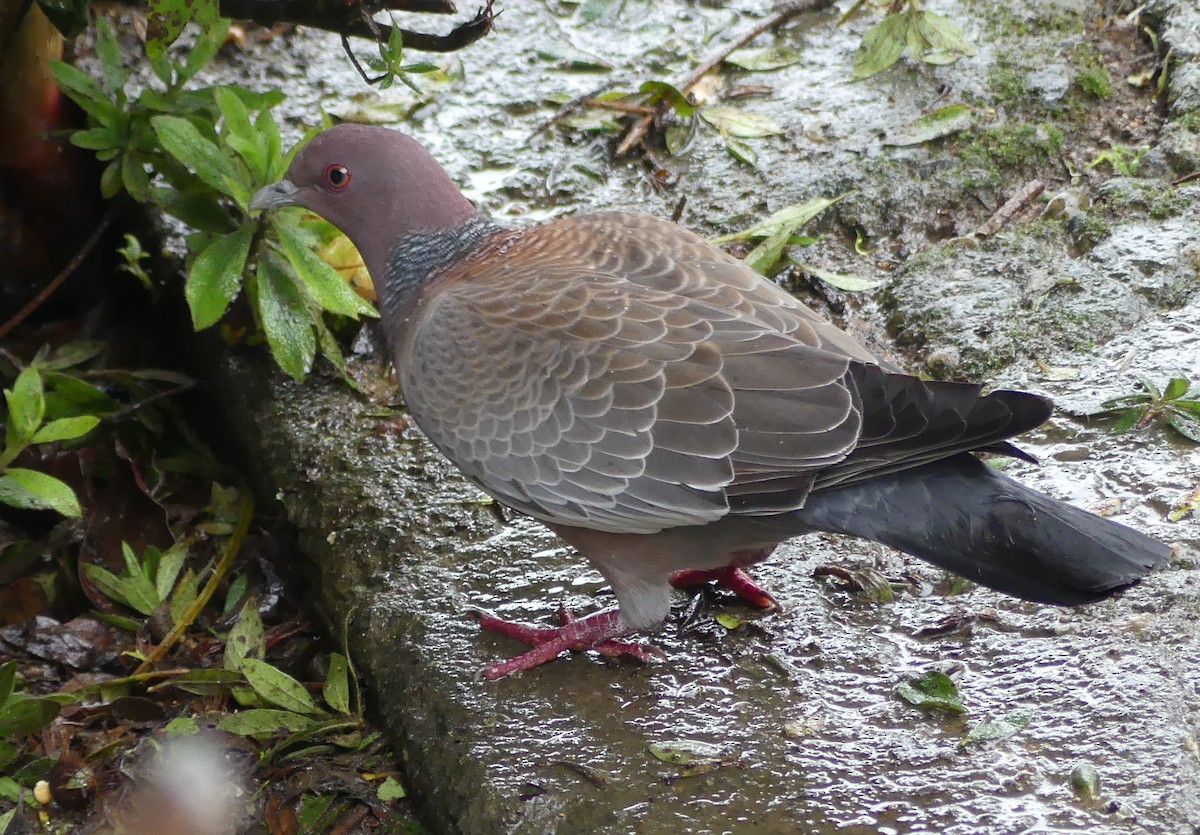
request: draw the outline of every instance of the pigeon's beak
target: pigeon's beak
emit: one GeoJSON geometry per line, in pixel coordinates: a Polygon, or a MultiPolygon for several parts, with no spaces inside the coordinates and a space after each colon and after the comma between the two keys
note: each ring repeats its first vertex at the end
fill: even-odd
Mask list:
{"type": "Polygon", "coordinates": [[[271,209],[280,207],[297,205],[296,196],[299,190],[289,179],[284,178],[273,184],[262,188],[254,194],[249,205],[251,211],[271,209]]]}

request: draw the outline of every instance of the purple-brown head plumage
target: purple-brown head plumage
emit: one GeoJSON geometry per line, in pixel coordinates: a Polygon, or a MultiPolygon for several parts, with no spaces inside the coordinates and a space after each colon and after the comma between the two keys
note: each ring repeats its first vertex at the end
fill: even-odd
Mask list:
{"type": "Polygon", "coordinates": [[[437,231],[455,227],[478,212],[436,160],[410,136],[385,127],[343,124],[317,135],[297,153],[285,178],[256,192],[249,207],[254,211],[287,206],[302,206],[327,219],[353,240],[374,280],[383,281],[388,253],[397,237],[413,231],[437,231]]]}

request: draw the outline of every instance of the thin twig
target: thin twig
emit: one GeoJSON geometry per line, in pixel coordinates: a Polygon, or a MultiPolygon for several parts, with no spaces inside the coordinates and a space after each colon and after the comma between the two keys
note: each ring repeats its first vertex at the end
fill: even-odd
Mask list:
{"type": "MultiPolygon", "coordinates": [[[[699,65],[676,88],[685,95],[704,77],[723,62],[732,52],[740,48],[762,33],[778,27],[789,20],[803,13],[819,11],[833,5],[834,0],[793,0],[724,46],[699,65]]],[[[647,132],[654,123],[665,111],[667,104],[664,100],[656,106],[653,113],[647,115],[634,124],[616,151],[616,156],[623,156],[644,139],[647,132]]]]}
{"type": "Polygon", "coordinates": [[[207,583],[190,606],[160,643],[149,652],[144,660],[134,671],[134,676],[148,672],[184,634],[199,616],[213,596],[221,582],[229,571],[239,554],[253,517],[254,501],[247,495],[242,502],[238,519],[219,561],[207,583]]]}
{"type": "Polygon", "coordinates": [[[115,214],[115,204],[110,203],[101,220],[72,259],[38,294],[0,327],[0,340],[40,307],[79,266],[90,253],[110,225],[115,214]]]}
{"type": "Polygon", "coordinates": [[[616,80],[610,80],[600,87],[576,97],[565,103],[551,116],[536,127],[530,134],[528,139],[532,139],[560,121],[571,113],[585,106],[591,101],[595,101],[596,97],[616,86],[616,80]]]}
{"type": "Polygon", "coordinates": [[[1035,199],[1042,194],[1046,186],[1041,180],[1033,180],[1024,184],[1018,193],[1007,201],[986,221],[982,224],[972,233],[973,237],[982,239],[996,234],[1010,221],[1035,199]]]}
{"type": "Polygon", "coordinates": [[[614,100],[608,101],[593,98],[589,98],[582,101],[585,106],[643,115],[655,113],[655,108],[651,106],[633,104],[614,100]]]}

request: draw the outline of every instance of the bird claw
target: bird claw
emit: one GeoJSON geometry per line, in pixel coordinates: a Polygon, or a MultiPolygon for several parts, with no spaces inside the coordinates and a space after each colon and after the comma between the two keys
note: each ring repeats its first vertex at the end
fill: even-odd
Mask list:
{"type": "Polygon", "coordinates": [[[669,579],[671,585],[680,588],[686,588],[714,581],[720,586],[724,587],[752,605],[767,611],[780,611],[781,607],[772,595],[761,587],[744,569],[736,566],[726,566],[718,569],[704,570],[691,569],[674,572],[669,579]]]}
{"type": "Polygon", "coordinates": [[[631,656],[643,662],[666,657],[657,647],[637,642],[617,640],[631,631],[620,623],[618,610],[613,609],[578,618],[569,610],[563,607],[558,614],[562,625],[558,627],[539,627],[517,622],[506,621],[481,610],[475,610],[469,613],[478,619],[482,629],[509,637],[532,645],[533,649],[512,658],[486,666],[476,673],[475,680],[493,680],[527,670],[552,660],[566,650],[575,652],[592,649],[607,657],[631,656]]]}

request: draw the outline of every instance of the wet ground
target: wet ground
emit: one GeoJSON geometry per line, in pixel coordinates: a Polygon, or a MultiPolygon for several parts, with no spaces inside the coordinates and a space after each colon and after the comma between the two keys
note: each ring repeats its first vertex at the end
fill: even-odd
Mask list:
{"type": "MultiPolygon", "coordinates": [[[[1200,525],[1195,514],[1167,518],[1200,483],[1200,448],[1159,426],[1120,436],[1073,416],[1138,387],[1133,374],[1200,376],[1197,186],[1169,186],[1200,160],[1197,133],[1179,126],[1198,103],[1196,58],[1179,37],[1172,121],[1162,134],[1164,108],[1126,79],[1155,60],[1140,28],[1082,2],[1007,4],[1002,16],[984,2],[928,4],[963,24],[978,54],[946,68],[905,64],[865,82],[850,82],[850,60],[875,12],[836,29],[837,11],[799,19],[754,45],[791,45],[802,60],[775,73],[723,73],[724,89],[763,83],[766,94],[722,102],[773,117],[784,133],[756,142],[756,169],[732,158],[716,131],[701,124],[683,156],[662,158],[665,178],[640,161],[611,161],[608,137],[558,126],[534,135],[561,100],[613,84],[679,77],[720,42],[769,10],[766,2],[707,5],[627,1],[607,19],[582,25],[577,6],[550,2],[506,5],[497,32],[460,56],[462,75],[420,102],[404,89],[366,93],[330,36],[297,34],[245,59],[243,84],[285,87],[294,119],[311,123],[321,108],[348,118],[397,114],[489,211],[516,222],[587,208],[627,207],[667,216],[685,195],[684,224],[715,235],[812,196],[852,193],[817,226],[826,233],[805,260],[885,281],[881,290],[850,296],[800,280],[800,291],[856,333],[917,369],[1033,388],[1054,395],[1066,409],[1024,444],[1045,466],[1014,465],[1010,472],[1064,499],[1106,511],[1177,546],[1173,564],[1121,598],[1076,611],[1025,604],[979,588],[952,593],[942,574],[871,543],[816,535],[786,546],[757,573],[785,608],[765,615],[723,598],[678,594],[671,621],[654,639],[669,659],[647,667],[580,654],[516,678],[483,685],[472,678],[481,665],[519,651],[518,645],[480,633],[464,612],[473,605],[530,621],[553,622],[560,604],[586,611],[612,603],[598,576],[535,524],[519,519],[503,523],[413,431],[328,380],[261,385],[262,363],[232,359],[224,372],[252,458],[299,528],[331,624],[351,616],[351,640],[378,712],[405,753],[409,787],[435,831],[506,832],[1192,833],[1200,830],[1200,525]],[[1038,220],[1038,200],[995,240],[972,246],[950,241],[971,232],[1031,177],[1047,180],[1047,198],[1071,187],[1089,197],[1092,207],[1065,219],[1038,220]],[[930,109],[957,102],[977,108],[976,130],[913,148],[883,142],[930,109]],[[935,668],[957,682],[965,716],[925,712],[896,697],[897,684],[935,668]],[[863,602],[813,570],[827,563],[876,569],[899,583],[894,602],[863,602]],[[716,745],[720,767],[691,776],[651,755],[652,746],[684,740],[716,745]],[[1134,179],[1086,165],[1112,144],[1150,147],[1134,179]],[[1091,54],[1112,76],[1109,96],[1089,101],[1077,88],[1088,63],[1091,54]],[[964,742],[980,722],[1017,718],[1020,729],[997,742],[964,742]],[[1070,786],[1072,770],[1084,763],[1100,774],[1099,796],[1086,799],[1070,786]]],[[[1165,3],[1166,32],[1195,33],[1196,12],[1165,3]]]]}

